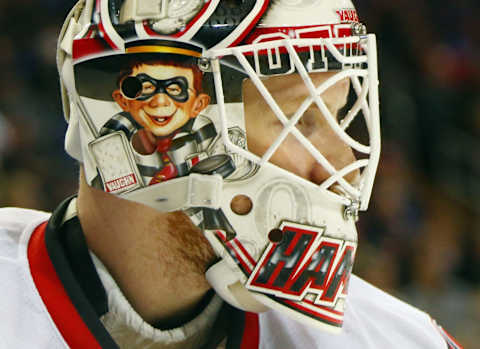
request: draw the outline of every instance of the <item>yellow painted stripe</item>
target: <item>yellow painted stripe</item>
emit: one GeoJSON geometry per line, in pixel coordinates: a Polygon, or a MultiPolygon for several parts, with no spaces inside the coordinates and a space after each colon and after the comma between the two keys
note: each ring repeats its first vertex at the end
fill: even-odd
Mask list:
{"type": "Polygon", "coordinates": [[[178,54],[196,57],[201,57],[201,53],[191,50],[174,47],[162,46],[137,46],[135,47],[126,48],[126,53],[169,53],[178,54]]]}

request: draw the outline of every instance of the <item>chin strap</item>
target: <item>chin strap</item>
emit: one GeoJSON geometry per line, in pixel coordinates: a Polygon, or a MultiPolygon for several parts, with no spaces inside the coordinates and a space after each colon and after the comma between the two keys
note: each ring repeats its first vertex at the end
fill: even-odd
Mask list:
{"type": "Polygon", "coordinates": [[[251,292],[249,292],[241,282],[238,277],[225,260],[221,260],[209,268],[206,273],[206,278],[219,296],[231,305],[239,309],[246,311],[259,313],[267,311],[269,308],[256,299],[251,292]]]}

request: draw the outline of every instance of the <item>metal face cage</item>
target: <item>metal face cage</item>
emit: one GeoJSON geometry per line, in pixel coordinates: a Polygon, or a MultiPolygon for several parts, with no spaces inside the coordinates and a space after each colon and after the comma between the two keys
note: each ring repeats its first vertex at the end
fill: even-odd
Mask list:
{"type": "Polygon", "coordinates": [[[380,153],[380,137],[378,91],[378,80],[375,35],[366,35],[335,38],[297,39],[285,38],[281,40],[267,41],[229,48],[209,50],[206,55],[211,61],[216,97],[221,119],[223,141],[228,151],[238,154],[260,166],[268,162],[288,135],[293,135],[331,176],[318,185],[334,200],[348,206],[353,204],[363,211],[367,209],[380,153]],[[230,95],[231,85],[226,86],[224,68],[241,70],[253,83],[283,126],[282,131],[264,154],[256,155],[235,144],[229,139],[226,125],[228,116],[225,106],[225,90],[230,95]],[[312,105],[316,105],[331,128],[345,144],[352,148],[357,159],[343,168],[335,168],[331,163],[300,131],[296,126],[305,112],[312,105]],[[271,76],[298,73],[310,93],[295,113],[288,118],[264,84],[264,79],[271,76]],[[343,79],[349,79],[351,86],[350,101],[339,119],[330,111],[321,97],[322,93],[343,79]],[[314,86],[310,73],[335,71],[336,73],[318,86],[314,86]],[[358,169],[361,174],[359,180],[353,184],[344,179],[346,175],[358,169]],[[363,135],[358,134],[359,124],[362,129],[363,135]]]}

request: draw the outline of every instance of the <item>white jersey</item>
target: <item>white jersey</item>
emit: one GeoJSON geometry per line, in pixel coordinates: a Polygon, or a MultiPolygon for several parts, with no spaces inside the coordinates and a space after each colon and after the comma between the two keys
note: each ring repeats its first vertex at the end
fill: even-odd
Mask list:
{"type": "MultiPolygon", "coordinates": [[[[108,335],[102,335],[103,328],[89,328],[85,319],[89,316],[74,302],[69,301],[69,295],[56,275],[51,262],[43,241],[46,223],[50,214],[26,209],[6,208],[0,210],[0,275],[2,294],[0,298],[0,349],[45,348],[51,349],[62,348],[119,348],[108,335]]],[[[297,322],[273,310],[260,314],[246,313],[235,310],[237,315],[228,317],[240,319],[241,325],[233,327],[236,333],[229,333],[228,349],[250,349],[361,348],[442,349],[462,348],[425,313],[383,292],[357,277],[351,276],[342,334],[330,334],[297,322]]],[[[154,348],[162,348],[161,342],[154,348]]]]}

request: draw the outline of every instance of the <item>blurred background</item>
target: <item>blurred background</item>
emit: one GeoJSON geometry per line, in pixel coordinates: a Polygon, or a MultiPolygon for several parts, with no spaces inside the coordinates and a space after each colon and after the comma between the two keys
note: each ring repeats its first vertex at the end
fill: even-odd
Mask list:
{"type": "MultiPolygon", "coordinates": [[[[362,214],[359,224],[359,247],[355,267],[356,273],[379,287],[428,312],[467,348],[479,347],[480,337],[480,67],[480,31],[478,25],[480,2],[476,0],[441,1],[427,0],[356,0],[359,16],[378,37],[383,152],[369,212],[362,214]]],[[[66,196],[75,193],[78,168],[63,150],[63,139],[66,126],[61,109],[55,62],[56,39],[62,22],[74,1],[56,0],[1,0],[0,5],[0,70],[0,206],[17,206],[51,210],[66,196]]]]}

